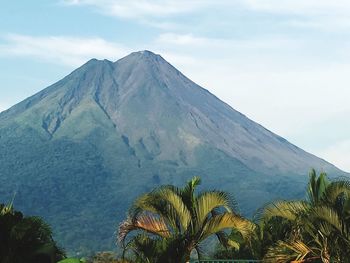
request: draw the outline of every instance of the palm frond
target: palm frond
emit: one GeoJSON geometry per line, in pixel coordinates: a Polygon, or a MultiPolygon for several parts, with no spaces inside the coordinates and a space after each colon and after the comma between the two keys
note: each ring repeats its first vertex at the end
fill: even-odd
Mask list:
{"type": "Polygon", "coordinates": [[[179,220],[178,213],[174,209],[172,205],[171,205],[165,200],[163,191],[167,191],[172,192],[169,187],[161,187],[157,188],[151,192],[142,195],[134,201],[134,203],[129,210],[129,217],[135,219],[142,213],[147,212],[161,216],[164,220],[170,226],[176,231],[179,226],[179,220]]]}
{"type": "Polygon", "coordinates": [[[244,238],[249,238],[252,234],[254,230],[255,226],[255,225],[250,222],[249,220],[243,219],[243,218],[239,216],[229,212],[225,212],[225,213],[220,214],[212,217],[207,221],[202,231],[202,235],[201,236],[200,241],[205,239],[211,235],[224,230],[227,229],[233,228],[239,232],[242,236],[244,238]]]}
{"type": "Polygon", "coordinates": [[[329,184],[330,184],[327,178],[327,174],[323,172],[322,171],[318,177],[317,178],[316,171],[312,169],[309,174],[310,177],[307,191],[308,197],[309,202],[314,205],[318,204],[322,199],[329,184]]]}
{"type": "Polygon", "coordinates": [[[168,218],[169,217],[171,217],[173,221],[176,221],[174,213],[172,213],[172,209],[174,209],[176,213],[176,217],[179,221],[180,222],[183,229],[187,229],[190,223],[191,219],[191,214],[187,207],[185,205],[181,197],[175,192],[169,189],[165,188],[164,189],[160,189],[158,193],[158,198],[167,202],[170,207],[168,208],[169,214],[168,218]]]}
{"type": "Polygon", "coordinates": [[[128,250],[132,250],[133,252],[141,262],[150,263],[157,262],[164,252],[166,247],[166,240],[158,239],[153,239],[143,233],[135,236],[128,242],[124,248],[124,252],[123,254],[127,253],[128,250]]]}
{"type": "Polygon", "coordinates": [[[7,205],[1,204],[0,207],[0,215],[3,215],[8,214],[13,212],[13,204],[11,203],[7,205]]]}
{"type": "Polygon", "coordinates": [[[231,212],[229,196],[224,192],[220,191],[211,191],[209,192],[205,192],[198,196],[196,199],[195,211],[197,223],[198,226],[201,226],[204,222],[210,213],[216,208],[223,207],[229,212],[231,212]]]}
{"type": "Polygon", "coordinates": [[[308,255],[312,255],[312,249],[310,248],[304,243],[302,241],[296,240],[297,241],[288,242],[282,241],[278,241],[276,245],[269,248],[264,258],[263,262],[266,263],[288,263],[292,261],[298,261],[302,262],[308,255]]]}
{"type": "MultiPolygon", "coordinates": [[[[343,225],[341,219],[335,210],[330,207],[326,206],[318,206],[313,208],[312,208],[311,212],[312,214],[311,215],[316,218],[316,220],[320,223],[324,223],[328,224],[341,233],[343,229],[343,225]]],[[[331,230],[328,231],[331,232],[331,230]]],[[[317,227],[317,222],[316,225],[317,227]]]]}
{"type": "Polygon", "coordinates": [[[200,177],[196,177],[198,176],[194,177],[189,181],[187,183],[183,189],[181,189],[181,194],[183,201],[188,208],[189,209],[193,208],[194,196],[194,192],[197,186],[201,184],[201,180],[200,177]]]}
{"type": "Polygon", "coordinates": [[[191,189],[195,189],[197,186],[201,184],[201,180],[200,177],[196,176],[194,177],[188,182],[187,186],[191,188],[191,189]]]}
{"type": "Polygon", "coordinates": [[[140,196],[135,200],[133,204],[129,210],[129,216],[132,217],[137,217],[138,214],[145,211],[150,212],[155,214],[158,212],[157,209],[154,204],[155,204],[156,199],[157,199],[154,193],[154,191],[152,191],[152,192],[144,194],[140,196]]]}
{"type": "Polygon", "coordinates": [[[240,243],[236,241],[229,239],[227,243],[229,247],[236,249],[234,250],[239,250],[240,248],[240,243]]]}
{"type": "Polygon", "coordinates": [[[335,181],[330,184],[327,188],[325,192],[324,198],[328,203],[333,204],[335,203],[337,199],[340,195],[345,194],[345,196],[350,197],[350,181],[345,180],[341,180],[339,181],[335,181]]]}
{"type": "Polygon", "coordinates": [[[161,217],[158,218],[152,215],[142,215],[137,218],[132,218],[134,219],[129,218],[120,224],[119,229],[118,238],[119,242],[124,242],[124,241],[126,237],[131,231],[136,230],[140,230],[166,238],[168,238],[171,234],[167,226],[164,221],[161,217]]]}
{"type": "Polygon", "coordinates": [[[219,231],[216,233],[215,234],[219,242],[226,248],[229,246],[228,241],[229,241],[229,237],[227,233],[224,232],[226,231],[219,231]]]}
{"type": "Polygon", "coordinates": [[[295,221],[298,217],[304,213],[306,213],[309,208],[309,206],[306,202],[302,201],[276,201],[266,206],[262,213],[262,218],[266,220],[268,220],[273,217],[279,217],[284,218],[290,221],[295,221]]]}

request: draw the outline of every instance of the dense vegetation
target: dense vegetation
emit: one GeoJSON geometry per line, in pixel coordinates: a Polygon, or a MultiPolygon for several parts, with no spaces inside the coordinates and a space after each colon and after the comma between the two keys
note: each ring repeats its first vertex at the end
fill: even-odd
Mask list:
{"type": "Polygon", "coordinates": [[[13,209],[12,205],[6,205],[0,204],[0,263],[54,263],[63,258],[65,253],[58,247],[52,237],[52,233],[50,227],[38,217],[24,217],[22,213],[13,209]]]}
{"type": "MultiPolygon", "coordinates": [[[[19,127],[11,127],[7,132],[0,128],[0,157],[1,169],[0,184],[5,186],[0,191],[0,197],[4,200],[10,200],[16,191],[15,206],[24,213],[39,215],[47,221],[55,231],[55,237],[65,248],[69,253],[78,252],[86,254],[92,251],[110,250],[114,248],[114,239],[115,223],[123,220],[128,208],[139,194],[151,191],[154,185],[171,184],[181,186],[183,180],[199,174],[205,183],[211,188],[218,189],[231,193],[241,191],[239,198],[239,203],[245,215],[252,214],[257,205],[250,197],[254,194],[260,202],[265,202],[280,194],[287,198],[300,196],[300,190],[288,193],[292,183],[282,176],[277,186],[273,190],[271,184],[275,177],[271,178],[265,174],[257,173],[247,168],[239,162],[216,150],[206,147],[197,150],[198,158],[198,166],[183,166],[180,162],[156,161],[152,155],[144,153],[144,159],[140,159],[140,164],[121,139],[113,138],[107,143],[103,140],[107,136],[104,130],[96,129],[89,139],[79,142],[66,139],[58,139],[47,141],[43,138],[38,139],[36,132],[32,130],[18,132],[19,127]],[[100,146],[96,148],[90,141],[100,146]],[[215,173],[215,180],[210,178],[215,173]],[[16,136],[10,137],[10,132],[16,136]]],[[[297,189],[301,188],[302,182],[297,182],[297,189]]]]}
{"type": "Polygon", "coordinates": [[[61,259],[60,263],[174,263],[189,261],[190,257],[199,258],[238,259],[258,259],[266,263],[310,262],[317,263],[349,263],[350,245],[350,181],[343,179],[330,181],[325,173],[318,175],[312,169],[307,189],[307,196],[305,200],[277,201],[270,203],[259,210],[253,220],[248,220],[238,214],[234,200],[226,193],[221,191],[209,191],[199,192],[195,190],[201,181],[196,176],[182,188],[169,185],[162,186],[138,197],[129,210],[128,217],[119,225],[118,240],[123,252],[119,257],[110,252],[101,252],[87,259],[64,259],[64,253],[57,246],[52,237],[50,228],[38,217],[25,217],[10,206],[0,205],[0,263],[53,263],[61,259]],[[208,245],[202,243],[212,236],[218,239],[215,251],[208,253],[208,245]]]}
{"type": "MultiPolygon", "coordinates": [[[[307,191],[307,200],[285,201],[276,201],[265,206],[256,213],[255,220],[249,221],[237,215],[229,208],[232,218],[229,224],[220,220],[224,217],[219,208],[228,206],[227,199],[220,200],[212,193],[220,193],[220,197],[226,194],[219,192],[205,192],[196,197],[191,189],[191,185],[195,185],[196,179],[192,180],[184,189],[178,189],[171,186],[162,187],[137,199],[130,211],[130,217],[120,226],[120,234],[123,238],[125,234],[139,229],[142,234],[134,235],[129,244],[136,258],[135,262],[172,262],[169,258],[175,258],[178,251],[183,256],[195,249],[199,258],[203,256],[199,248],[200,242],[211,234],[217,234],[220,244],[210,258],[230,259],[234,258],[261,259],[267,263],[308,262],[337,262],[341,263],[349,262],[350,246],[350,183],[347,179],[329,181],[326,174],[322,173],[317,177],[315,170],[311,170],[307,191]],[[215,231],[209,231],[209,234],[203,234],[207,228],[199,223],[211,224],[215,220],[215,231]],[[186,207],[190,212],[191,224],[182,224],[183,218],[188,214],[186,207]],[[202,202],[197,200],[205,196],[209,199],[202,202]],[[225,227],[231,231],[225,232],[225,227]],[[158,260],[161,255],[164,260],[158,260]],[[201,214],[197,211],[206,211],[201,214]],[[144,211],[148,217],[143,216],[144,211]],[[206,218],[199,216],[204,214],[206,218]],[[153,215],[158,215],[155,219],[153,215]],[[171,227],[167,227],[167,222],[171,227]],[[218,215],[221,219],[217,220],[218,215]]],[[[173,261],[176,262],[185,262],[189,257],[185,257],[173,261]]]]}
{"type": "Polygon", "coordinates": [[[307,200],[301,201],[284,201],[276,202],[266,207],[263,213],[263,219],[268,220],[271,218],[280,218],[289,224],[289,230],[284,238],[278,241],[269,248],[265,256],[265,262],[287,262],[291,260],[304,260],[308,259],[325,263],[334,262],[349,262],[350,248],[350,185],[348,180],[342,180],[329,182],[324,172],[317,178],[315,171],[311,171],[310,180],[307,191],[308,196],[307,200]]]}

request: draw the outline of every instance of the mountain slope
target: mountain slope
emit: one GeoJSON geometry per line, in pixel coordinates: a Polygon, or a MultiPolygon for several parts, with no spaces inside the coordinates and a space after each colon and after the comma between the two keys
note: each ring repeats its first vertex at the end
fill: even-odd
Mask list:
{"type": "Polygon", "coordinates": [[[7,200],[16,192],[15,204],[28,213],[42,215],[53,225],[59,239],[69,250],[83,251],[109,249],[113,246],[113,234],[118,223],[125,215],[126,209],[136,196],[160,184],[181,184],[194,175],[201,175],[206,188],[218,188],[232,192],[240,204],[245,214],[250,214],[263,203],[278,197],[293,198],[300,196],[304,189],[308,170],[312,167],[337,175],[344,173],[323,160],[304,151],[252,121],[188,79],[161,57],[148,51],[134,53],[115,62],[91,60],[60,81],[0,114],[0,182],[4,187],[0,192],[2,199],[7,200]]]}

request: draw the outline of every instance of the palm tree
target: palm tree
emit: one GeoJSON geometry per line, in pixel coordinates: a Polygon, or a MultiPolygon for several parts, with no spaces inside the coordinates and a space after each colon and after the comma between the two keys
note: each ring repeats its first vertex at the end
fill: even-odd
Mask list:
{"type": "Polygon", "coordinates": [[[41,219],[37,217],[24,217],[22,213],[13,209],[12,204],[8,205],[0,204],[0,263],[20,263],[24,262],[29,263],[54,263],[63,258],[64,254],[57,246],[52,237],[52,232],[49,226],[41,219]]]}
{"type": "Polygon", "coordinates": [[[273,246],[268,251],[264,258],[265,262],[278,263],[289,262],[294,259],[297,262],[320,262],[329,263],[331,259],[335,262],[346,262],[347,255],[350,253],[350,182],[347,180],[328,181],[326,173],[321,173],[318,178],[314,169],[310,173],[310,179],[307,191],[307,200],[303,201],[277,201],[265,207],[262,217],[262,221],[267,221],[273,218],[281,218],[288,221],[292,225],[291,230],[287,238],[279,241],[273,246]]]}
{"type": "Polygon", "coordinates": [[[264,221],[263,220],[259,221],[259,218],[253,218],[252,224],[255,224],[254,232],[250,236],[249,240],[244,240],[241,235],[241,234],[234,230],[232,230],[231,234],[227,237],[232,245],[230,247],[226,247],[219,243],[214,253],[212,254],[212,258],[221,259],[230,259],[234,258],[245,259],[252,259],[259,260],[263,258],[269,248],[274,244],[281,239],[288,237],[291,229],[291,225],[288,221],[283,218],[273,217],[268,220],[264,221]]]}
{"type": "Polygon", "coordinates": [[[174,186],[163,186],[141,196],[136,200],[129,212],[129,217],[119,226],[119,240],[123,245],[125,250],[132,249],[139,259],[143,262],[170,262],[179,263],[189,261],[191,253],[194,249],[200,258],[202,253],[200,245],[202,241],[215,234],[222,240],[224,240],[224,230],[233,228],[240,232],[244,238],[248,238],[254,227],[254,225],[234,212],[229,197],[225,192],[217,191],[206,191],[199,194],[195,194],[195,189],[200,183],[200,177],[195,177],[183,188],[178,188],[174,186]],[[135,233],[128,242],[126,239],[130,233],[135,233]]]}

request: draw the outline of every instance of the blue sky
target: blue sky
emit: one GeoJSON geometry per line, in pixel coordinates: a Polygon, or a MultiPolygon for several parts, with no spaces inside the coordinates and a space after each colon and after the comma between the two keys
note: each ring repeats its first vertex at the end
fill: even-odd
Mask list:
{"type": "Polygon", "coordinates": [[[191,79],[207,89],[239,111],[302,148],[328,160],[350,172],[350,123],[348,119],[350,112],[350,90],[349,85],[350,76],[350,2],[346,0],[208,0],[130,0],[126,1],[112,0],[38,0],[34,1],[4,1],[0,10],[0,112],[60,79],[91,58],[116,60],[134,51],[147,49],[160,54],[191,79]]]}

